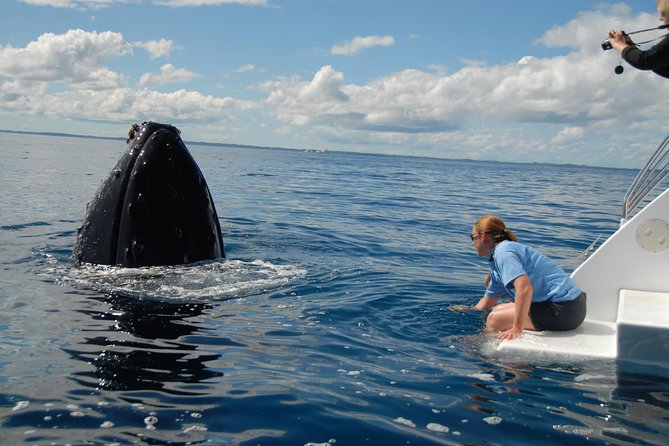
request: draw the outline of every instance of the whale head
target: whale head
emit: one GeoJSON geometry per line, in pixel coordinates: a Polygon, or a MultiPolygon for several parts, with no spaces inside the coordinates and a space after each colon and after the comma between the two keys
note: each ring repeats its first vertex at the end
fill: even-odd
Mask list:
{"type": "Polygon", "coordinates": [[[94,198],[89,204],[72,253],[72,261],[77,264],[86,263],[135,267],[185,264],[224,257],[224,245],[217,213],[205,178],[180,137],[180,131],[171,125],[148,122],[139,125],[133,125],[128,135],[128,147],[99,188],[94,198]]]}

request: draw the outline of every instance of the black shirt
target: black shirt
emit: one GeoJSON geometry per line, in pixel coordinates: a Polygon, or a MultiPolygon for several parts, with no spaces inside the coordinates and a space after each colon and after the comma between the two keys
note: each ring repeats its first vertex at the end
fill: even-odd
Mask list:
{"type": "Polygon", "coordinates": [[[651,48],[645,51],[641,50],[637,47],[629,47],[623,50],[622,57],[632,66],[638,69],[645,70],[651,70],[662,77],[669,78],[669,33],[657,44],[651,48]]]}

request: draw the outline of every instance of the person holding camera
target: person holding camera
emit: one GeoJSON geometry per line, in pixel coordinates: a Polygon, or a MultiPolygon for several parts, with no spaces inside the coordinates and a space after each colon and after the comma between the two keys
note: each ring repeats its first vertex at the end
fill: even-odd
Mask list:
{"type": "MultiPolygon", "coordinates": [[[[661,41],[649,49],[645,51],[638,48],[629,36],[623,31],[613,29],[608,32],[610,45],[620,53],[622,57],[632,66],[641,70],[651,70],[662,77],[669,78],[669,34],[665,36],[661,41]]],[[[659,20],[669,27],[669,0],[656,0],[657,9],[660,15],[659,20]]]]}

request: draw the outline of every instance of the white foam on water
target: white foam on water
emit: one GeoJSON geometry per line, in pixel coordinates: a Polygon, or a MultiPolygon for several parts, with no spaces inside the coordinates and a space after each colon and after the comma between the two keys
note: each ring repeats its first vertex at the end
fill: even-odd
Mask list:
{"type": "Polygon", "coordinates": [[[417,426],[410,420],[406,419],[402,417],[397,417],[399,418],[394,419],[394,422],[410,427],[414,428],[417,426]]]}
{"type": "Polygon", "coordinates": [[[446,426],[436,423],[430,423],[426,426],[428,430],[436,432],[447,433],[449,432],[449,428],[446,426]]]}
{"type": "Polygon", "coordinates": [[[497,416],[491,416],[489,417],[483,418],[483,421],[490,425],[496,425],[501,423],[502,422],[502,418],[497,416]]]}
{"type": "Polygon", "coordinates": [[[30,405],[30,402],[28,401],[18,401],[15,406],[11,409],[13,411],[17,411],[22,410],[26,408],[30,405]]]}
{"type": "Polygon", "coordinates": [[[467,375],[469,377],[478,379],[482,381],[496,381],[496,379],[493,374],[487,373],[482,373],[484,372],[480,373],[475,373],[467,375]]]}
{"type": "Polygon", "coordinates": [[[250,296],[290,284],[293,280],[306,276],[308,271],[292,265],[278,265],[260,260],[251,261],[231,260],[223,260],[186,265],[128,268],[105,265],[82,265],[78,267],[60,262],[55,262],[44,268],[44,273],[61,285],[107,293],[153,300],[180,302],[208,302],[250,296]]]}

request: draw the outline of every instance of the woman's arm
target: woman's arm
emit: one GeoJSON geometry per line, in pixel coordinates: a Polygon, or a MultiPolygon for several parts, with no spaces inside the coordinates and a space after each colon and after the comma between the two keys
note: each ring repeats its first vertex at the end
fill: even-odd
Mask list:
{"type": "Polygon", "coordinates": [[[657,44],[651,48],[644,51],[635,46],[630,46],[622,47],[620,50],[622,56],[629,64],[638,69],[643,70],[654,70],[669,65],[669,38],[667,36],[657,44]]]}
{"type": "Polygon", "coordinates": [[[450,306],[450,310],[455,311],[483,310],[488,310],[492,308],[497,302],[499,298],[495,298],[484,296],[479,301],[476,305],[472,306],[460,305],[454,305],[450,306]]]}
{"type": "Polygon", "coordinates": [[[514,319],[512,327],[504,332],[500,336],[500,340],[509,340],[514,339],[522,335],[523,328],[526,318],[528,318],[529,310],[532,300],[532,286],[528,276],[526,275],[522,275],[515,279],[513,283],[515,290],[514,319]]]}
{"type": "Polygon", "coordinates": [[[493,297],[483,296],[476,305],[473,306],[474,309],[483,310],[488,310],[490,309],[497,303],[499,299],[495,297],[493,297]]]}

